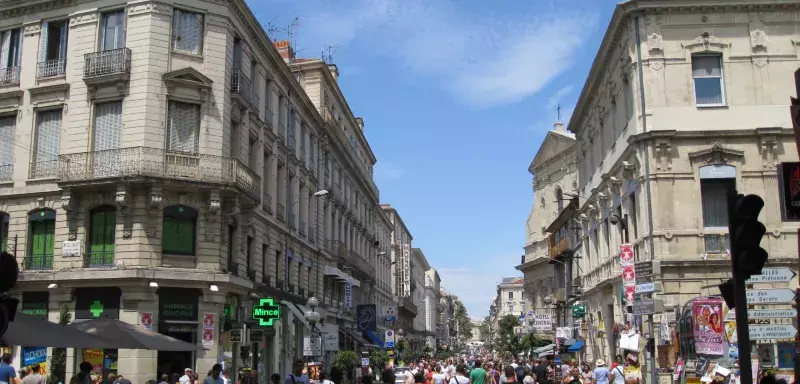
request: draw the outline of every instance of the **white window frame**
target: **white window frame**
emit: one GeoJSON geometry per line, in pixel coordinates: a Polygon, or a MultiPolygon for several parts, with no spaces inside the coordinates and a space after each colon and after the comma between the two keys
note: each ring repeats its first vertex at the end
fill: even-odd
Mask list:
{"type": "MultiPolygon", "coordinates": [[[[727,102],[725,86],[725,75],[723,58],[721,53],[700,53],[691,55],[690,70],[692,81],[693,95],[696,107],[701,108],[727,107],[727,102]],[[713,57],[718,60],[720,71],[720,77],[719,75],[721,97],[722,101],[721,103],[705,104],[699,104],[697,99],[696,86],[696,78],[694,74],[694,66],[693,68],[694,59],[699,57],[713,57]]],[[[702,78],[716,78],[714,77],[699,77],[702,78]]]]}

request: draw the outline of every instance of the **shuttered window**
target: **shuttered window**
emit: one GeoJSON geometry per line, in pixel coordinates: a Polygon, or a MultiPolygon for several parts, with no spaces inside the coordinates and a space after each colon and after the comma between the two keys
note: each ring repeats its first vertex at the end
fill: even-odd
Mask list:
{"type": "Polygon", "coordinates": [[[169,102],[169,111],[167,139],[168,150],[181,153],[194,154],[198,154],[198,143],[200,120],[200,106],[196,104],[192,104],[173,101],[169,102]]]}
{"type": "Polygon", "coordinates": [[[55,211],[46,209],[32,212],[29,216],[29,249],[24,269],[48,269],[52,268],[55,242],[54,238],[55,232],[55,211]]]}
{"type": "Polygon", "coordinates": [[[122,102],[110,102],[96,105],[95,121],[94,128],[94,151],[100,151],[119,148],[120,137],[122,126],[122,102]]]}
{"type": "Polygon", "coordinates": [[[4,212],[0,212],[0,252],[7,252],[8,248],[8,241],[9,235],[8,235],[10,220],[10,218],[8,214],[4,212]]]}
{"type": "Polygon", "coordinates": [[[203,39],[203,14],[176,9],[173,14],[172,37],[172,47],[174,50],[198,55],[202,53],[203,39]]]}
{"type": "Polygon", "coordinates": [[[191,207],[183,206],[169,206],[164,209],[162,243],[162,254],[195,255],[195,242],[197,211],[191,207]]]}
{"type": "Polygon", "coordinates": [[[60,146],[60,137],[62,113],[61,109],[38,112],[37,118],[36,144],[35,149],[35,158],[34,162],[40,162],[53,161],[57,160],[60,146]]]}
{"type": "Polygon", "coordinates": [[[0,117],[0,180],[10,180],[13,167],[12,168],[14,157],[16,121],[16,115],[0,117]]]}
{"type": "Polygon", "coordinates": [[[88,266],[114,266],[114,257],[116,230],[116,211],[114,207],[110,206],[102,206],[91,211],[90,224],[88,266]]]}

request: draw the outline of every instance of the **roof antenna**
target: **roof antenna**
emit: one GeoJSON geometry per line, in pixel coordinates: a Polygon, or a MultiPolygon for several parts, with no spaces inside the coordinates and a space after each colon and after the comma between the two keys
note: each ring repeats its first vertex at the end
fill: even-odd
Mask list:
{"type": "Polygon", "coordinates": [[[338,47],[337,45],[326,45],[323,50],[322,54],[322,58],[324,62],[328,64],[332,64],[334,55],[338,47]]]}
{"type": "Polygon", "coordinates": [[[289,25],[287,29],[288,40],[289,40],[292,47],[296,47],[296,42],[294,38],[296,34],[296,29],[300,26],[299,17],[297,15],[289,25]]]}

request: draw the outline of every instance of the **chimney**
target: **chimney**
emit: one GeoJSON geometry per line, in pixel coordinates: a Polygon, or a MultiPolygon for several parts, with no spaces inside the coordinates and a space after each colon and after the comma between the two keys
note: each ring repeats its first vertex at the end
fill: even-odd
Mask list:
{"type": "Polygon", "coordinates": [[[286,62],[292,62],[295,58],[295,53],[290,44],[289,40],[285,40],[281,41],[277,41],[273,44],[278,51],[280,55],[286,62]]]}
{"type": "Polygon", "coordinates": [[[566,130],[564,124],[560,120],[556,122],[555,122],[553,126],[554,127],[554,131],[561,132],[566,132],[566,130]]]}
{"type": "Polygon", "coordinates": [[[356,117],[355,119],[361,131],[363,132],[364,128],[364,123],[363,118],[359,117],[356,117]]]}
{"type": "Polygon", "coordinates": [[[339,72],[338,71],[338,67],[334,64],[328,64],[328,68],[332,75],[334,79],[338,81],[339,72]]]}

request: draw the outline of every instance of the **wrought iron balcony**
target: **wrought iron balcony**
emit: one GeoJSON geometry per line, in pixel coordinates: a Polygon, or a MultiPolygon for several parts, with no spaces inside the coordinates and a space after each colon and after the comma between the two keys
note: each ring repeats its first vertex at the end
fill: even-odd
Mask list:
{"type": "Polygon", "coordinates": [[[34,162],[30,164],[29,175],[29,179],[36,179],[57,178],[59,173],[59,167],[58,160],[49,160],[47,161],[40,161],[34,162]]]}
{"type": "Polygon", "coordinates": [[[116,149],[60,155],[55,170],[61,182],[75,182],[79,181],[127,179],[134,177],[149,177],[184,180],[182,181],[231,185],[257,202],[262,197],[260,191],[260,177],[238,160],[233,158],[202,154],[192,154],[148,147],[129,147],[116,149]]]}
{"type": "Polygon", "coordinates": [[[280,203],[276,203],[276,213],[279,220],[284,221],[285,221],[286,218],[285,213],[286,213],[284,205],[280,203]]]}
{"type": "Polygon", "coordinates": [[[272,212],[272,208],[271,206],[272,202],[272,198],[270,194],[266,192],[265,191],[262,195],[262,209],[267,212],[272,212]]]}
{"type": "Polygon", "coordinates": [[[20,73],[21,67],[17,66],[15,67],[9,67],[0,69],[0,86],[13,85],[18,85],[20,82],[20,73]]]}
{"type": "Polygon", "coordinates": [[[306,224],[304,220],[300,219],[299,222],[299,233],[303,236],[307,235],[306,234],[306,224]]]}
{"type": "Polygon", "coordinates": [[[0,181],[8,181],[12,180],[13,172],[13,164],[8,164],[10,165],[0,165],[0,181]]]}
{"type": "Polygon", "coordinates": [[[348,259],[348,263],[350,263],[355,269],[357,271],[364,275],[365,277],[374,278],[375,274],[375,270],[373,266],[369,263],[367,259],[363,257],[355,251],[350,251],[350,256],[348,259]]]}
{"type": "Polygon", "coordinates": [[[408,311],[414,314],[415,316],[418,312],[417,311],[417,307],[413,302],[413,301],[411,297],[402,297],[401,301],[400,302],[400,308],[408,311]]]}
{"type": "Polygon", "coordinates": [[[23,264],[23,270],[49,270],[53,268],[53,254],[38,254],[30,255],[30,254],[25,257],[23,264]]]}
{"type": "Polygon", "coordinates": [[[84,54],[84,66],[83,77],[86,82],[101,82],[105,80],[114,81],[128,78],[131,70],[131,51],[127,48],[116,49],[84,54]]]}
{"type": "Polygon", "coordinates": [[[342,241],[336,240],[332,240],[328,242],[329,251],[333,256],[337,256],[343,261],[347,259],[347,249],[345,245],[342,241]]]}
{"type": "Polygon", "coordinates": [[[113,267],[115,266],[114,255],[113,251],[104,252],[100,251],[101,252],[93,252],[84,254],[84,268],[102,268],[113,267]]]}
{"type": "Polygon", "coordinates": [[[65,75],[66,63],[66,58],[58,58],[60,59],[55,59],[43,61],[38,63],[37,78],[42,78],[62,76],[65,75]]]}
{"type": "Polygon", "coordinates": [[[234,68],[232,72],[231,89],[234,94],[233,97],[238,97],[242,99],[248,105],[253,103],[252,93],[252,83],[248,76],[245,75],[243,71],[239,68],[234,68]]]}

